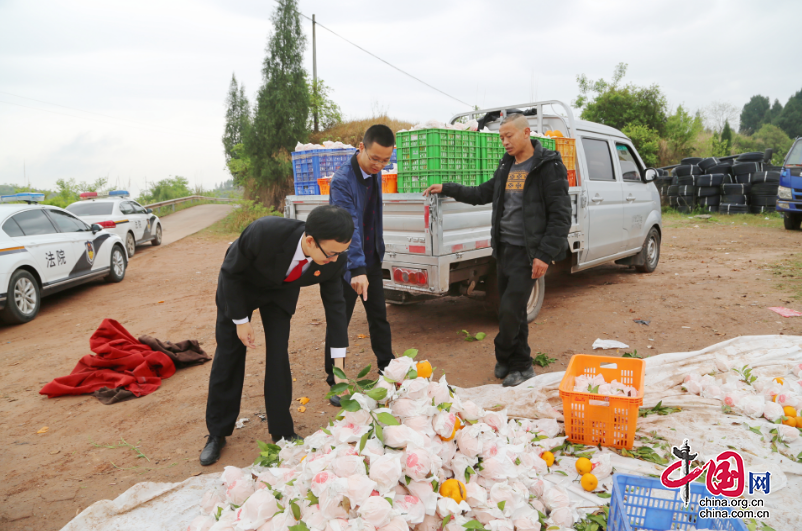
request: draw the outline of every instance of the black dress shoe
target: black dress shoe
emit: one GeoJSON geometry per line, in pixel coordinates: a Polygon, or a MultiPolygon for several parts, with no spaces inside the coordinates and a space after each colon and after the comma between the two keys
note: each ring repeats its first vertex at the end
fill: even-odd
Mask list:
{"type": "Polygon", "coordinates": [[[330,396],[329,401],[333,406],[337,407],[341,407],[341,400],[340,396],[335,395],[331,397],[330,396]]]}
{"type": "Polygon", "coordinates": [[[292,435],[286,436],[279,436],[271,435],[272,440],[273,438],[274,443],[278,443],[279,441],[283,439],[291,443],[299,444],[303,444],[304,439],[298,435],[294,433],[290,434],[292,435]]]}
{"type": "Polygon", "coordinates": [[[509,373],[509,367],[508,365],[497,362],[495,366],[494,373],[495,377],[499,379],[505,378],[509,373]]]}
{"type": "Polygon", "coordinates": [[[526,381],[534,377],[535,373],[534,368],[530,366],[530,367],[523,371],[512,371],[504,380],[502,384],[505,387],[512,387],[517,386],[526,381]]]}
{"type": "Polygon", "coordinates": [[[226,444],[226,438],[208,435],[208,440],[200,456],[200,462],[202,466],[208,466],[213,464],[219,460],[221,450],[226,444]]]}

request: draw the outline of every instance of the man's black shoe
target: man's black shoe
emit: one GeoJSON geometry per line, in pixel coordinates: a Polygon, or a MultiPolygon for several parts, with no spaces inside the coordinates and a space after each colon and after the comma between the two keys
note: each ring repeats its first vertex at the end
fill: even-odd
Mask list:
{"type": "Polygon", "coordinates": [[[336,407],[341,407],[341,400],[340,396],[335,395],[331,397],[330,396],[329,400],[331,404],[332,405],[336,407]]]}
{"type": "Polygon", "coordinates": [[[272,440],[273,438],[274,443],[278,443],[282,438],[290,443],[297,443],[299,440],[301,443],[305,440],[303,438],[294,433],[290,434],[292,435],[286,436],[277,436],[271,435],[272,440]]]}
{"type": "Polygon", "coordinates": [[[530,366],[529,368],[523,371],[512,371],[504,380],[502,384],[505,387],[512,387],[517,386],[535,376],[534,368],[530,366]]]}
{"type": "Polygon", "coordinates": [[[505,378],[509,373],[509,366],[501,363],[497,362],[494,370],[494,374],[496,378],[501,379],[505,378]]]}
{"type": "Polygon", "coordinates": [[[200,464],[203,466],[208,466],[213,464],[219,460],[221,450],[226,444],[226,438],[224,437],[213,436],[209,435],[208,440],[200,456],[200,464]]]}

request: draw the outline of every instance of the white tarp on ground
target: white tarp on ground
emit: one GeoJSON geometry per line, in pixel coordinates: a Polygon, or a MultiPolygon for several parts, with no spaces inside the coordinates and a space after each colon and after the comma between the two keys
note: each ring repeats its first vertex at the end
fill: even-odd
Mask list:
{"type": "MultiPolygon", "coordinates": [[[[679,446],[684,438],[689,438],[693,451],[699,453],[699,460],[706,461],[733,447],[742,453],[746,470],[771,472],[771,494],[763,498],[772,515],[769,524],[777,531],[796,531],[798,527],[798,504],[802,491],[802,465],[770,450],[768,431],[776,426],[764,419],[754,419],[722,412],[720,401],[688,394],[680,388],[685,375],[693,372],[701,374],[729,372],[731,368],[749,365],[757,376],[786,376],[802,359],[802,337],[786,336],[749,336],[726,341],[696,352],[665,354],[646,359],[644,407],[652,407],[662,400],[663,406],[680,406],[684,411],[664,416],[653,415],[637,421],[641,435],[654,432],[668,440],[668,444],[679,446]],[[743,423],[762,429],[762,438],[745,427],[743,423]]],[[[114,500],[102,500],[90,506],[64,527],[62,531],[132,531],[183,530],[199,512],[198,506],[204,493],[220,481],[218,473],[191,478],[181,483],[139,483],[114,500]]],[[[542,374],[514,389],[505,389],[498,384],[459,390],[460,398],[472,400],[481,407],[505,406],[510,417],[562,419],[558,387],[564,372],[542,374]]],[[[647,462],[611,454],[614,471],[639,475],[660,474],[663,467],[647,462]]],[[[574,477],[551,473],[546,479],[566,487],[572,495],[587,501],[589,505],[604,503],[600,498],[586,493],[572,485],[574,477]]],[[[802,438],[783,451],[795,456],[802,452],[802,438]]],[[[574,460],[566,458],[558,469],[571,470],[574,460]]],[[[610,478],[601,483],[609,488],[610,478]]]]}

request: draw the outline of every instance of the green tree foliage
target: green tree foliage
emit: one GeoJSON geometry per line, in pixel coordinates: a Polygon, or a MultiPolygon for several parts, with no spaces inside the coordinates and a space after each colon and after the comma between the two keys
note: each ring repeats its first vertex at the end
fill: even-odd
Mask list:
{"type": "Polygon", "coordinates": [[[775,99],[775,102],[767,113],[766,120],[765,118],[764,123],[774,123],[780,116],[782,114],[783,108],[782,104],[780,103],[778,99],[775,99]]]}
{"type": "Polygon", "coordinates": [[[10,195],[15,193],[15,186],[11,184],[0,184],[0,195],[10,195]]]}
{"type": "Polygon", "coordinates": [[[250,105],[244,91],[244,85],[238,85],[235,75],[233,74],[226,102],[226,122],[224,132],[222,139],[224,150],[226,163],[237,156],[234,149],[234,145],[242,144],[251,122],[250,105]]]}
{"type": "Polygon", "coordinates": [[[733,141],[733,132],[730,126],[729,121],[725,121],[724,127],[721,132],[720,140],[722,144],[726,145],[726,150],[728,155],[733,141]]]}
{"type": "Polygon", "coordinates": [[[783,130],[772,124],[764,124],[755,134],[750,136],[742,135],[736,135],[733,142],[736,153],[759,151],[764,151],[767,149],[773,149],[772,164],[779,166],[792,145],[793,141],[783,130]]]}
{"type": "Polygon", "coordinates": [[[619,87],[620,82],[626,74],[627,65],[623,62],[616,66],[611,83],[601,79],[596,81],[590,80],[583,74],[576,77],[580,93],[573,105],[582,109],[581,118],[587,120],[607,125],[622,130],[628,125],[640,124],[661,134],[665,132],[667,102],[658,85],[640,87],[633,84],[619,87]]]}
{"type": "Polygon", "coordinates": [[[628,124],[621,131],[632,140],[638,153],[647,167],[653,167],[657,166],[658,157],[659,137],[657,131],[646,126],[638,124],[628,124]]]}
{"type": "Polygon", "coordinates": [[[751,135],[760,128],[765,121],[770,110],[770,101],[768,97],[760,95],[754,95],[750,100],[743,108],[740,118],[740,126],[739,130],[743,134],[751,135]]]}
{"type": "Polygon", "coordinates": [[[242,185],[251,174],[251,159],[246,152],[245,145],[241,143],[234,145],[233,150],[234,156],[226,162],[229,171],[234,178],[234,182],[238,185],[242,185]]]}
{"type": "Polygon", "coordinates": [[[97,178],[93,183],[82,182],[78,182],[74,179],[58,179],[56,182],[56,189],[53,191],[45,191],[45,199],[44,204],[56,206],[63,208],[80,200],[80,193],[85,192],[97,192],[102,190],[107,184],[107,178],[97,178]]]}
{"type": "Polygon", "coordinates": [[[306,45],[305,36],[302,32],[296,0],[286,0],[279,4],[273,14],[274,33],[269,39],[263,66],[263,84],[258,93],[253,123],[246,138],[245,150],[251,161],[250,172],[258,185],[268,187],[275,184],[284,184],[292,175],[288,154],[298,142],[305,142],[308,135],[307,123],[309,114],[309,92],[306,81],[306,72],[303,67],[303,55],[306,45]]]}
{"type": "Polygon", "coordinates": [[[668,117],[666,125],[666,139],[675,156],[680,159],[693,155],[693,143],[697,136],[704,129],[700,115],[692,116],[679,104],[674,114],[668,117]]]}
{"type": "Polygon", "coordinates": [[[790,137],[794,138],[798,136],[802,136],[802,90],[791,97],[774,122],[779,127],[790,137]]]}
{"type": "Polygon", "coordinates": [[[322,79],[318,79],[316,83],[307,77],[307,82],[310,88],[309,99],[310,103],[309,118],[307,126],[308,129],[313,129],[314,125],[314,115],[317,111],[318,123],[319,129],[326,130],[342,122],[342,115],[340,107],[332,100],[329,95],[331,88],[325,84],[322,79]]]}
{"type": "Polygon", "coordinates": [[[154,183],[147,183],[147,188],[143,190],[137,200],[143,204],[155,203],[194,195],[194,191],[189,188],[189,180],[180,176],[173,176],[175,177],[163,179],[154,183]]]}

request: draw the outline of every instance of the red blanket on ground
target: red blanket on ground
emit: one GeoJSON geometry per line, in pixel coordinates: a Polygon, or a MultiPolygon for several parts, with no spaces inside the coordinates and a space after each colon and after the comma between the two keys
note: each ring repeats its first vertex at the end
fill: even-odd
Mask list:
{"type": "Polygon", "coordinates": [[[40,394],[44,394],[51,398],[56,396],[88,394],[105,387],[112,389],[123,387],[138,397],[152,393],[160,387],[162,378],[168,378],[175,373],[176,368],[171,358],[163,352],[156,352],[136,339],[116,320],[105,319],[90,339],[90,349],[98,355],[87,355],[82,358],[73,370],[70,375],[56,378],[40,390],[40,394]]]}

